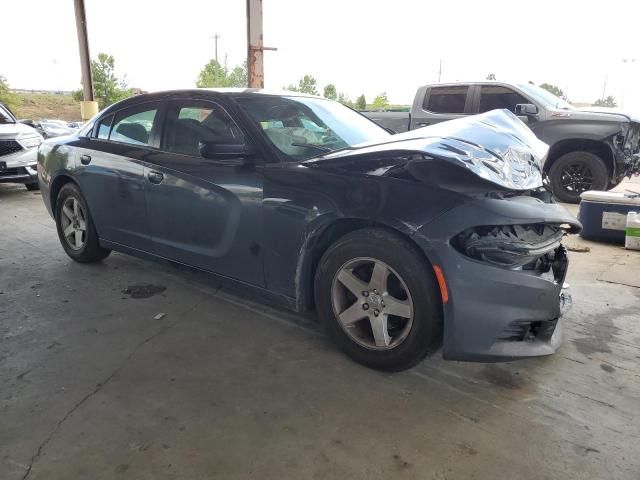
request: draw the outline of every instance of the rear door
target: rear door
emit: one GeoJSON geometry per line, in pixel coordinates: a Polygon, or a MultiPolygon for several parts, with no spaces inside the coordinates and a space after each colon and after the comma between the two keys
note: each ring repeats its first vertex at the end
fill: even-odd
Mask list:
{"type": "Polygon", "coordinates": [[[472,97],[470,93],[472,89],[472,85],[443,85],[429,87],[425,93],[422,105],[414,106],[411,122],[411,129],[419,128],[444,121],[450,120],[467,115],[471,113],[472,97]]]}
{"type": "Polygon", "coordinates": [[[264,286],[262,262],[262,222],[263,168],[260,162],[240,166],[231,161],[205,159],[200,155],[198,146],[201,140],[215,141],[223,144],[244,143],[246,135],[219,101],[184,98],[167,101],[164,108],[160,152],[147,158],[149,169],[145,179],[146,199],[154,253],[163,257],[259,286],[264,286]]]}
{"type": "Polygon", "coordinates": [[[146,210],[144,190],[145,167],[144,163],[146,158],[155,151],[152,140],[159,106],[159,102],[147,102],[128,107],[100,119],[93,131],[93,137],[81,138],[77,145],[78,150],[76,178],[86,199],[100,238],[129,247],[146,251],[150,245],[150,233],[146,210]]]}

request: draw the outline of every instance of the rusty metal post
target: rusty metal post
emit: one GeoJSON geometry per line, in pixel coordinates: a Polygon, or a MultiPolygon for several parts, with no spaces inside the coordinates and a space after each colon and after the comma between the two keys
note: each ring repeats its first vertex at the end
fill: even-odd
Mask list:
{"type": "Polygon", "coordinates": [[[247,0],[247,43],[248,51],[247,55],[248,83],[250,88],[264,88],[264,75],[263,56],[265,50],[276,51],[278,48],[268,47],[264,47],[263,40],[263,29],[262,0],[247,0]]]}
{"type": "Polygon", "coordinates": [[[263,48],[263,27],[262,0],[247,0],[247,36],[248,56],[247,60],[248,74],[248,83],[250,88],[264,88],[263,48]]]}
{"type": "Polygon", "coordinates": [[[81,67],[81,75],[83,90],[83,99],[86,101],[94,101],[92,76],[91,76],[89,48],[87,32],[87,26],[84,0],[74,0],[76,25],[77,29],[81,67]]]}

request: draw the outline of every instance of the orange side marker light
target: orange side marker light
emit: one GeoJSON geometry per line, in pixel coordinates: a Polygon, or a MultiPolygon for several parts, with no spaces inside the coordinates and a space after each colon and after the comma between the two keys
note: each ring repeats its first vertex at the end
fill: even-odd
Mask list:
{"type": "Polygon", "coordinates": [[[439,285],[442,301],[444,305],[448,302],[449,298],[448,290],[443,272],[440,266],[436,265],[432,265],[439,285]]]}

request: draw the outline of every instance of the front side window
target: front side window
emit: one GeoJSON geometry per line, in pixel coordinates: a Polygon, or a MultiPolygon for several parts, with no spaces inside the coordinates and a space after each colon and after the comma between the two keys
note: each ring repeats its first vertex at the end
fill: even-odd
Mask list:
{"type": "Polygon", "coordinates": [[[15,119],[14,119],[12,114],[1,104],[0,105],[0,124],[11,124],[15,123],[15,119]]]}
{"type": "Polygon", "coordinates": [[[328,152],[351,147],[370,141],[383,141],[389,137],[389,133],[365,117],[337,102],[312,97],[253,95],[237,98],[237,101],[245,112],[259,127],[268,140],[281,152],[293,161],[302,161],[328,152]]]}
{"type": "Polygon", "coordinates": [[[469,89],[468,86],[444,86],[442,87],[432,87],[427,101],[427,105],[424,106],[427,111],[435,113],[452,113],[456,114],[461,113],[465,113],[465,106],[467,93],[469,89]]]}
{"type": "Polygon", "coordinates": [[[481,113],[496,109],[506,109],[514,113],[515,113],[515,105],[520,104],[531,103],[521,95],[506,87],[495,85],[482,85],[480,91],[480,101],[479,112],[481,113]]]}
{"type": "Polygon", "coordinates": [[[136,107],[135,110],[127,110],[118,114],[116,122],[111,129],[109,139],[118,142],[136,145],[149,145],[149,138],[154,119],[157,112],[157,108],[152,108],[141,110],[141,107],[136,107]]]}
{"type": "Polygon", "coordinates": [[[113,115],[110,115],[103,119],[102,119],[98,125],[97,133],[96,137],[100,139],[108,139],[110,131],[113,118],[113,115]]]}
{"type": "Polygon", "coordinates": [[[219,105],[211,102],[203,101],[188,100],[173,103],[168,110],[163,137],[163,149],[172,152],[195,156],[200,156],[199,145],[201,141],[206,141],[224,144],[244,144],[244,134],[226,111],[219,105]]]}

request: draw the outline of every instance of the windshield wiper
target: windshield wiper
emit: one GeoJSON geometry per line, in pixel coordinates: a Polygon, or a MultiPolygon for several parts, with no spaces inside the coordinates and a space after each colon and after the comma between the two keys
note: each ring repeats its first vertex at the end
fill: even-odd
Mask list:
{"type": "Polygon", "coordinates": [[[330,148],[325,146],[313,144],[296,142],[290,144],[291,146],[307,148],[315,149],[324,152],[330,152],[333,150],[330,148]]]}

